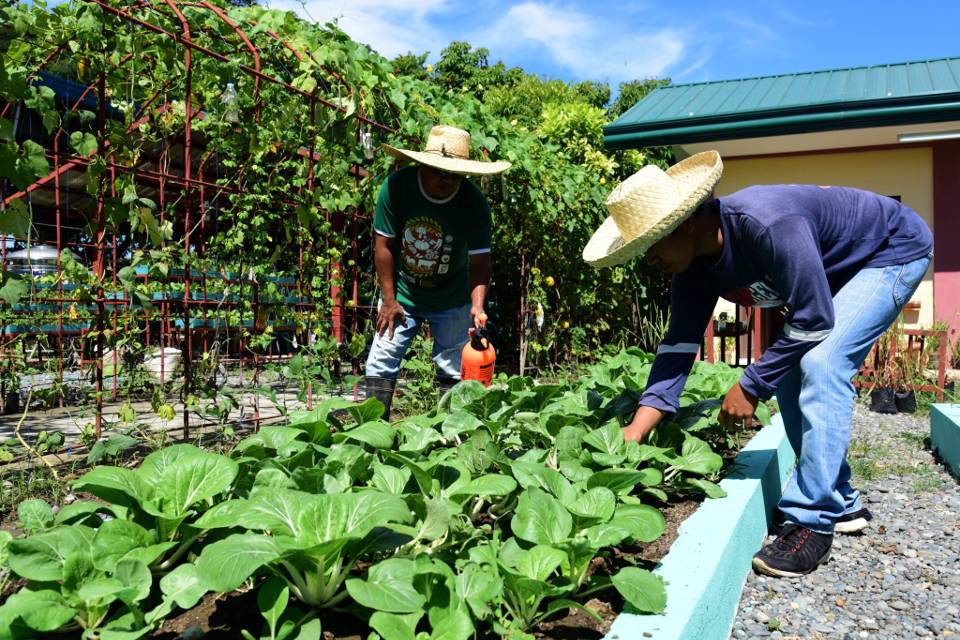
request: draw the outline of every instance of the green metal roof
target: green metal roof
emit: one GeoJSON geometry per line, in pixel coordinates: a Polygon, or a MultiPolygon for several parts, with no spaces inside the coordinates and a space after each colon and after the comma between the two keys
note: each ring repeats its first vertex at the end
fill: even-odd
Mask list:
{"type": "Polygon", "coordinates": [[[945,59],[732,80],[667,86],[656,89],[604,129],[607,149],[618,149],[843,129],[929,122],[960,119],[960,57],[945,59]]]}

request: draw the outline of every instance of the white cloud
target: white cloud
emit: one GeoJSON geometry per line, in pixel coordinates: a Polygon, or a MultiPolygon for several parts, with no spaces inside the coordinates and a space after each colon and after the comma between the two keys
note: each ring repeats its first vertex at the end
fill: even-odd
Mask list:
{"type": "Polygon", "coordinates": [[[503,1],[505,11],[489,16],[501,2],[493,2],[480,11],[487,18],[483,26],[461,22],[461,31],[456,32],[436,26],[452,16],[471,14],[476,21],[478,12],[467,4],[469,0],[282,0],[269,0],[269,7],[292,10],[305,17],[321,22],[337,20],[340,27],[356,40],[368,44],[389,59],[401,53],[430,51],[432,61],[452,40],[466,40],[476,47],[490,49],[492,60],[502,60],[509,66],[532,67],[528,62],[532,55],[550,63],[540,66],[558,68],[557,74],[573,79],[607,80],[615,86],[618,82],[640,78],[669,75],[666,70],[679,64],[687,53],[684,42],[690,35],[680,28],[645,27],[642,22],[650,7],[641,2],[626,2],[615,11],[612,17],[587,13],[551,0],[529,0],[517,3],[503,1]]]}
{"type": "Polygon", "coordinates": [[[449,10],[451,0],[307,0],[303,2],[295,0],[268,0],[267,4],[272,8],[293,11],[306,18],[322,23],[336,20],[339,26],[355,40],[367,44],[386,57],[391,58],[407,52],[420,53],[430,50],[435,56],[450,40],[429,23],[431,16],[449,10]]]}
{"type": "Polygon", "coordinates": [[[615,21],[609,18],[589,14],[555,4],[532,0],[511,7],[492,28],[481,36],[483,43],[499,56],[512,51],[533,50],[552,59],[555,63],[565,68],[578,78],[607,80],[615,84],[621,81],[654,76],[664,76],[667,68],[679,62],[685,53],[684,40],[685,35],[680,29],[664,28],[642,28],[635,19],[615,21]]]}

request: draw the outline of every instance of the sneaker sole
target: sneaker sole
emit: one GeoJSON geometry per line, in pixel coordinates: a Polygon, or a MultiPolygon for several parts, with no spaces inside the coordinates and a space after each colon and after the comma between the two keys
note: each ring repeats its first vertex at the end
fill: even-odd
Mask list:
{"type": "Polygon", "coordinates": [[[834,530],[836,532],[847,534],[860,532],[867,528],[870,524],[868,520],[864,518],[857,518],[853,520],[840,522],[836,522],[834,530]]]}
{"type": "Polygon", "coordinates": [[[752,562],[753,568],[757,571],[766,575],[777,577],[799,577],[811,573],[822,564],[826,563],[830,557],[830,550],[823,558],[816,563],[813,567],[806,571],[800,572],[791,572],[778,569],[771,567],[758,557],[754,557],[752,562]]]}

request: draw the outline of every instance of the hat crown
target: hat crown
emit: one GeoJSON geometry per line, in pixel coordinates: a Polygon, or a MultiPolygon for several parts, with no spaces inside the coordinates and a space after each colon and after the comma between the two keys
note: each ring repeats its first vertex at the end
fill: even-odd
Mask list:
{"type": "Polygon", "coordinates": [[[675,208],[681,197],[677,184],[668,174],[655,165],[647,165],[625,180],[612,191],[606,202],[608,212],[615,223],[624,242],[629,242],[643,234],[665,213],[675,208]]]}
{"type": "Polygon", "coordinates": [[[424,150],[428,153],[434,153],[446,157],[465,159],[470,159],[471,136],[468,131],[445,125],[436,125],[431,130],[424,150]]]}

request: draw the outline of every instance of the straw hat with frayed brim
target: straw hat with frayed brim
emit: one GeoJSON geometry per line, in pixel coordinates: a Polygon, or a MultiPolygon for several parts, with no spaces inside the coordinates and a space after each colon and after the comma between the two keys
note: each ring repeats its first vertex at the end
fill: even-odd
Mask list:
{"type": "Polygon", "coordinates": [[[468,132],[454,127],[439,125],[431,129],[424,151],[416,151],[397,148],[386,144],[382,145],[385,152],[400,159],[407,159],[448,172],[465,175],[488,175],[500,173],[508,169],[512,164],[505,161],[490,162],[470,160],[471,137],[468,132]]]}
{"type": "Polygon", "coordinates": [[[721,177],[723,166],[717,151],[706,151],[690,157],[664,171],[653,165],[646,166],[616,187],[606,201],[609,216],[593,235],[583,251],[583,260],[597,268],[618,265],[643,255],[652,245],[672,232],[709,197],[721,177]]]}

